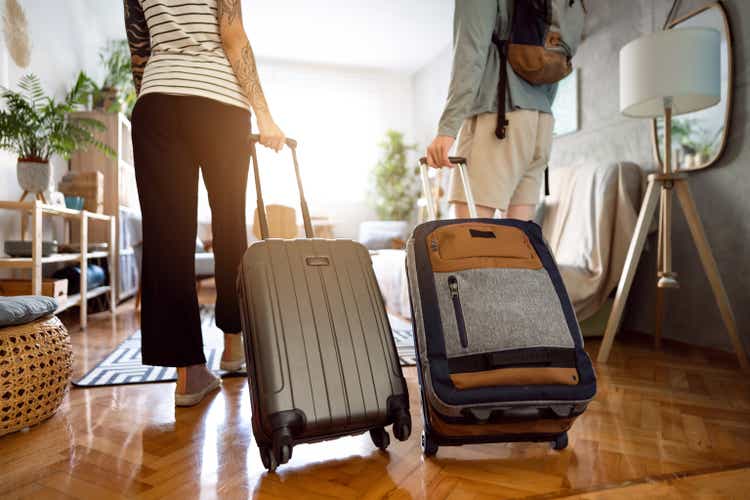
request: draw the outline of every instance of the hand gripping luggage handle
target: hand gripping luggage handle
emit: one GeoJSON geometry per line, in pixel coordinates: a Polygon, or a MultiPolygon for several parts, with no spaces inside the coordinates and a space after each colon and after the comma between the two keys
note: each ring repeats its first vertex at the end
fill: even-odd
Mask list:
{"type": "MultiPolygon", "coordinates": [[[[293,139],[289,138],[285,138],[285,144],[291,149],[295,149],[297,146],[297,141],[293,139]]],[[[251,134],[250,136],[250,140],[255,143],[259,143],[260,141],[260,135],[258,134],[251,134]]]]}
{"type": "MultiPolygon", "coordinates": [[[[262,239],[269,239],[269,231],[264,201],[263,201],[256,148],[256,143],[260,141],[260,136],[256,134],[250,134],[250,149],[254,175],[257,199],[257,209],[261,232],[262,239]]],[[[288,138],[284,141],[291,151],[294,165],[295,173],[300,199],[300,203],[305,231],[306,238],[313,238],[314,234],[308,207],[304,194],[296,153],[297,141],[288,138]]]]}
{"type": "MultiPolygon", "coordinates": [[[[465,194],[470,218],[477,218],[477,212],[469,177],[466,168],[466,159],[463,157],[449,157],[449,161],[453,164],[458,165],[459,171],[465,194]]],[[[428,214],[430,220],[436,220],[436,210],[431,192],[431,187],[428,172],[427,160],[425,156],[419,159],[420,169],[420,173],[422,181],[424,194],[427,202],[428,214]]]]}

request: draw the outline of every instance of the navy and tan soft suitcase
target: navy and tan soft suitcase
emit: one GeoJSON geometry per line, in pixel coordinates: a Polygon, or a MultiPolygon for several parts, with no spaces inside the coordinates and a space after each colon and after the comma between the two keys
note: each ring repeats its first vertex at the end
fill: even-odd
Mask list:
{"type": "MultiPolygon", "coordinates": [[[[583,340],[575,314],[553,257],[542,236],[541,228],[534,223],[508,219],[478,219],[463,158],[451,158],[459,167],[472,219],[434,220],[416,226],[407,244],[407,271],[417,354],[424,422],[422,444],[425,455],[434,455],[441,445],[512,441],[550,441],[558,450],[567,446],[567,431],[584,411],[596,392],[595,374],[590,360],[583,348],[583,340]]],[[[420,160],[425,193],[430,193],[427,168],[424,159],[420,160]]],[[[435,211],[428,199],[428,208],[432,219],[435,211]]]]}
{"type": "Polygon", "coordinates": [[[325,440],[369,431],[375,446],[385,450],[390,439],[385,427],[392,424],[395,437],[403,441],[409,437],[411,430],[408,394],[384,305],[373,270],[369,253],[363,245],[349,240],[328,240],[313,238],[312,227],[301,184],[294,141],[286,140],[292,152],[300,196],[302,213],[307,239],[270,239],[261,190],[255,144],[259,137],[253,136],[251,150],[258,202],[258,214],[263,240],[252,243],[242,258],[238,281],[252,409],[252,427],[264,466],[270,470],[290,460],[294,444],[325,440]]]}

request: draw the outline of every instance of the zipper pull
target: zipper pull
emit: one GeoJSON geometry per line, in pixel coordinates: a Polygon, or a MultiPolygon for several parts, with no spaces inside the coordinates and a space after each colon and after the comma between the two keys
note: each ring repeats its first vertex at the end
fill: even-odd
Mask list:
{"type": "Polygon", "coordinates": [[[459,337],[459,341],[463,349],[468,348],[468,337],[461,303],[459,295],[459,290],[457,278],[451,274],[448,279],[448,283],[454,310],[459,337]]]}
{"type": "Polygon", "coordinates": [[[458,284],[457,280],[454,276],[450,276],[448,280],[449,288],[452,297],[458,297],[459,293],[458,284]]]}

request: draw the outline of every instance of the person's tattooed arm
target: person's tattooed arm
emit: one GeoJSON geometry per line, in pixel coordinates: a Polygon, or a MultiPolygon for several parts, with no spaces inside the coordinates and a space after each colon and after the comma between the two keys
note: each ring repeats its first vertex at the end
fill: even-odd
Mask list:
{"type": "Polygon", "coordinates": [[[144,70],[151,53],[150,37],[145,17],[141,6],[139,0],[124,0],[125,26],[131,54],[131,67],[136,93],[140,95],[141,84],[144,70]]]}
{"type": "Polygon", "coordinates": [[[274,122],[264,95],[257,69],[253,51],[243,26],[241,7],[241,0],[217,0],[220,35],[225,52],[239,83],[256,115],[262,144],[277,150],[281,149],[284,143],[284,135],[274,122]]]}

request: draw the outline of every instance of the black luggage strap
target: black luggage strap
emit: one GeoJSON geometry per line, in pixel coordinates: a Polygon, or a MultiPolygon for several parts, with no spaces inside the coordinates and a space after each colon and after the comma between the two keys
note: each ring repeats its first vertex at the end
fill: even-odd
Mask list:
{"type": "Polygon", "coordinates": [[[448,368],[450,373],[461,373],[487,371],[498,368],[505,368],[529,366],[543,367],[547,366],[556,367],[576,367],[576,352],[574,348],[538,348],[516,349],[511,350],[457,357],[448,359],[448,368]]]}
{"type": "Polygon", "coordinates": [[[498,110],[497,123],[495,131],[496,137],[501,140],[507,136],[507,128],[508,122],[506,114],[507,74],[508,40],[502,40],[496,30],[492,36],[492,42],[497,46],[500,57],[500,71],[497,95],[498,105],[498,110]]]}

